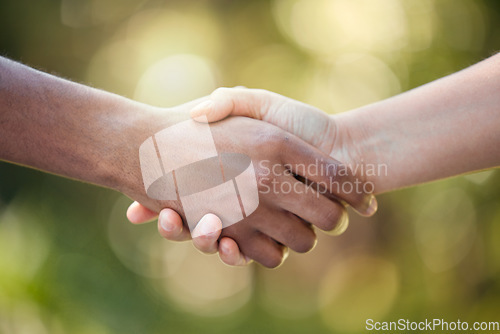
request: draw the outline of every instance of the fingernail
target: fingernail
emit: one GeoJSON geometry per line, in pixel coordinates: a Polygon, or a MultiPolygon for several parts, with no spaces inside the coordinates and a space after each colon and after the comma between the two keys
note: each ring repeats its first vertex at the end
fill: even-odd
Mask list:
{"type": "Polygon", "coordinates": [[[225,254],[229,254],[230,249],[229,248],[225,243],[221,243],[220,248],[220,252],[224,253],[225,254]]]}
{"type": "Polygon", "coordinates": [[[216,233],[218,229],[213,225],[215,224],[210,223],[209,214],[204,215],[196,227],[193,237],[205,236],[209,236],[216,233]]]}
{"type": "Polygon", "coordinates": [[[127,210],[127,211],[126,215],[130,222],[135,223],[139,222],[138,221],[138,216],[134,213],[136,213],[136,208],[138,205],[139,204],[135,202],[131,204],[127,210]]]}
{"type": "Polygon", "coordinates": [[[366,214],[367,216],[371,216],[377,211],[378,207],[378,203],[374,195],[371,195],[371,197],[368,208],[367,209],[366,214]]]}
{"type": "Polygon", "coordinates": [[[217,230],[213,223],[210,223],[209,215],[208,214],[204,216],[203,216],[200,222],[201,226],[200,231],[202,234],[203,235],[209,235],[215,233],[217,230]]]}
{"type": "Polygon", "coordinates": [[[210,99],[199,104],[192,109],[190,113],[191,118],[198,122],[202,122],[206,123],[207,119],[206,115],[212,110],[213,103],[210,99]]]}
{"type": "Polygon", "coordinates": [[[168,232],[172,232],[173,231],[175,227],[173,223],[172,225],[168,219],[167,220],[166,213],[163,211],[161,211],[158,218],[160,222],[162,229],[168,232]]]}
{"type": "Polygon", "coordinates": [[[349,219],[347,211],[346,212],[344,209],[343,214],[336,226],[333,230],[328,232],[328,234],[334,236],[338,236],[344,233],[347,229],[349,225],[349,219]]]}

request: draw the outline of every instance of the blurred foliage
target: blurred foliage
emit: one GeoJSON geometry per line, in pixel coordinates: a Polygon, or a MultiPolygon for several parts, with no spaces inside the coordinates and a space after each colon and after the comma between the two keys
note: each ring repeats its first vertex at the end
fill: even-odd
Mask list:
{"type": "MultiPolygon", "coordinates": [[[[500,175],[496,170],[452,179],[380,196],[380,213],[367,220],[352,215],[350,229],[338,239],[322,235],[315,250],[305,255],[292,254],[284,266],[272,271],[256,266],[232,269],[220,263],[217,257],[200,255],[189,243],[173,244],[159,238],[154,223],[138,226],[127,224],[124,213],[129,200],[109,191],[4,163],[0,167],[0,333],[328,333],[362,333],[367,318],[382,320],[441,318],[446,320],[497,321],[500,310],[500,175]]],[[[0,2],[0,54],[55,74],[152,104],[170,106],[210,93],[215,87],[240,85],[269,89],[312,104],[330,112],[341,112],[391,96],[461,69],[493,54],[500,46],[500,3],[495,0],[268,0],[245,1],[119,0],[4,0],[0,2]]]]}

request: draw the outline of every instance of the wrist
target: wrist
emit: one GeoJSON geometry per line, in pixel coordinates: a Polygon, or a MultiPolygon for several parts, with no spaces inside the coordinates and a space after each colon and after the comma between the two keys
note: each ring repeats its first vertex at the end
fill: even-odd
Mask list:
{"type": "Polygon", "coordinates": [[[153,107],[133,102],[135,106],[112,116],[107,122],[111,123],[110,127],[112,130],[107,133],[109,147],[105,150],[111,152],[104,159],[104,170],[103,168],[100,184],[135,198],[145,196],[145,191],[143,185],[139,156],[139,148],[144,141],[155,133],[171,124],[168,110],[153,107]]]}
{"type": "MultiPolygon", "coordinates": [[[[136,108],[131,108],[126,112],[121,111],[113,122],[121,124],[115,133],[119,134],[114,136],[119,139],[112,145],[117,148],[114,153],[107,159],[107,166],[109,167],[106,171],[105,178],[109,181],[108,187],[118,191],[139,202],[152,210],[157,211],[164,207],[169,207],[177,211],[180,209],[175,201],[167,201],[153,200],[147,195],[143,180],[140,160],[139,149],[144,142],[160,131],[173,125],[190,119],[189,112],[194,104],[200,101],[196,101],[172,108],[167,109],[148,106],[130,101],[136,108]]],[[[109,141],[114,141],[111,137],[109,141]]]]}
{"type": "Polygon", "coordinates": [[[330,116],[337,127],[336,128],[332,156],[349,166],[357,179],[373,188],[373,193],[379,193],[383,191],[382,180],[384,176],[388,173],[387,168],[379,155],[381,138],[369,125],[370,121],[369,112],[364,108],[330,116]]]}

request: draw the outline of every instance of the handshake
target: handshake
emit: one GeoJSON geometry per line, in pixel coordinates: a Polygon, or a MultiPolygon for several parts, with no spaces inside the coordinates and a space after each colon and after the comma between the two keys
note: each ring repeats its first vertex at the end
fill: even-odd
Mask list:
{"type": "Polygon", "coordinates": [[[157,209],[164,208],[160,213],[158,226],[161,236],[171,240],[186,240],[192,236],[194,245],[203,252],[212,253],[218,250],[222,260],[229,265],[244,265],[252,259],[268,267],[276,267],[285,259],[288,248],[301,253],[313,249],[316,239],[314,227],[334,235],[341,234],[348,226],[346,206],[350,205],[362,215],[370,216],[378,209],[373,193],[375,189],[374,181],[366,178],[366,167],[358,156],[354,145],[332,117],[313,107],[267,91],[241,88],[219,88],[207,98],[169,111],[181,121],[188,110],[193,120],[182,121],[158,132],[144,141],[140,148],[140,164],[147,197],[132,204],[127,213],[132,223],[142,223],[155,217],[157,209]]]}
{"type": "Polygon", "coordinates": [[[354,110],[330,116],[313,107],[268,91],[240,88],[221,88],[205,98],[172,108],[157,108],[52,76],[0,57],[0,159],[120,191],[135,200],[126,214],[133,224],[152,220],[160,211],[158,227],[161,236],[171,240],[186,240],[192,238],[197,249],[207,253],[219,252],[221,259],[229,265],[242,265],[254,260],[268,267],[276,267],[285,259],[288,248],[298,252],[306,252],[313,248],[316,241],[314,227],[337,236],[348,227],[347,206],[366,216],[373,215],[377,209],[375,194],[461,174],[500,166],[500,94],[500,55],[497,54],[469,68],[397,96],[354,110]]]}

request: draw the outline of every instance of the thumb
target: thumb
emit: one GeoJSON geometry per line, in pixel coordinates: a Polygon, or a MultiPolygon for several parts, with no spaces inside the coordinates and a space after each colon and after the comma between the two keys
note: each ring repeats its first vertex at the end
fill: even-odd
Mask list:
{"type": "Polygon", "coordinates": [[[219,99],[213,99],[211,96],[210,99],[199,104],[192,109],[190,113],[191,118],[197,122],[206,123],[216,122],[225,118],[231,114],[233,110],[233,103],[231,98],[219,99]]]}
{"type": "Polygon", "coordinates": [[[231,115],[234,116],[244,116],[257,119],[261,119],[265,110],[262,109],[266,95],[259,93],[259,91],[245,88],[223,88],[225,87],[216,89],[210,96],[209,99],[199,104],[192,109],[190,115],[195,121],[202,122],[213,122],[221,120],[231,115]]]}

